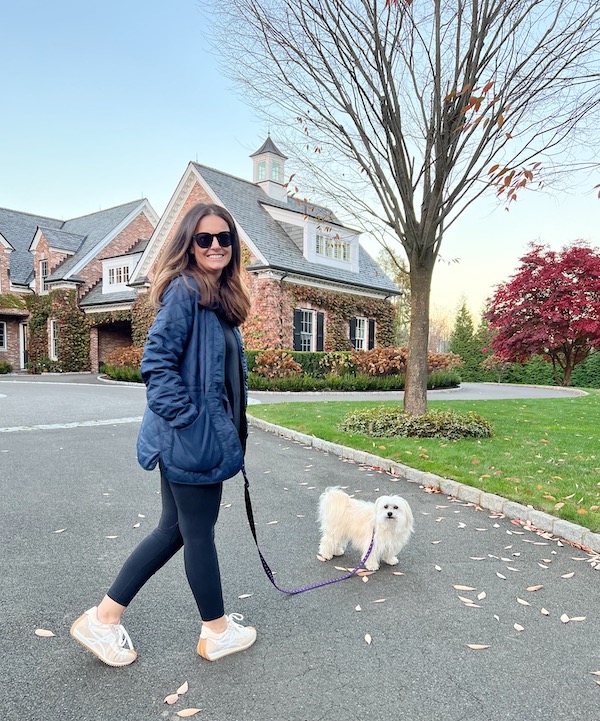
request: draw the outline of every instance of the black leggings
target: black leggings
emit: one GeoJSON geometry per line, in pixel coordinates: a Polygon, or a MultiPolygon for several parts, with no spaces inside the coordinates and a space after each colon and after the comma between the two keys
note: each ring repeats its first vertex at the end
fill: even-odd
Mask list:
{"type": "Polygon", "coordinates": [[[162,514],[158,525],[136,548],[128,558],[107,594],[109,598],[126,607],[145,583],[183,546],[186,575],[203,621],[214,620],[224,615],[224,610],[219,567],[214,538],[214,527],[218,516],[222,493],[222,484],[194,485],[170,483],[161,471],[162,514]]]}

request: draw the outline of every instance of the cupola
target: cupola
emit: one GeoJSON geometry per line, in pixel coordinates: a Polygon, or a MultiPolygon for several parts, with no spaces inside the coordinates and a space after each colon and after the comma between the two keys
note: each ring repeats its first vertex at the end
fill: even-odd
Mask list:
{"type": "Polygon", "coordinates": [[[280,152],[272,140],[269,133],[267,139],[259,149],[250,156],[253,160],[253,182],[260,186],[266,193],[270,197],[277,200],[285,201],[287,197],[287,188],[284,187],[285,179],[285,160],[288,158],[280,152]]]}

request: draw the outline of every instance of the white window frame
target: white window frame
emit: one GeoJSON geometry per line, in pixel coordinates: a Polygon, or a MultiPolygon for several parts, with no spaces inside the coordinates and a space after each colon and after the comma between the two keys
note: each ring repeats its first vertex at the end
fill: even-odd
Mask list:
{"type": "Polygon", "coordinates": [[[257,164],[257,181],[260,182],[267,180],[267,165],[266,161],[259,161],[257,164]]]}
{"type": "Polygon", "coordinates": [[[46,279],[49,275],[49,263],[48,259],[42,259],[39,261],[40,279],[40,294],[48,293],[49,287],[46,279]]]}
{"type": "Polygon", "coordinates": [[[123,286],[128,283],[130,270],[128,264],[123,265],[118,265],[108,268],[108,286],[114,286],[116,285],[123,286]]]}
{"type": "Polygon", "coordinates": [[[317,231],[315,245],[315,251],[318,256],[346,263],[351,263],[351,241],[342,238],[338,235],[333,235],[327,234],[317,231]]]}
{"type": "Polygon", "coordinates": [[[0,351],[7,351],[8,346],[7,335],[7,323],[4,321],[0,321],[0,351]]]}
{"type": "Polygon", "coordinates": [[[355,316],[355,350],[368,350],[368,321],[367,317],[355,316]]]}
{"type": "Polygon", "coordinates": [[[316,314],[314,310],[304,309],[300,309],[302,314],[300,336],[300,347],[301,351],[313,351],[316,346],[316,314]],[[308,344],[308,348],[304,346],[308,344]]]}
{"type": "Polygon", "coordinates": [[[271,166],[271,180],[279,183],[281,180],[281,165],[279,161],[272,161],[271,166]]]}
{"type": "Polygon", "coordinates": [[[50,349],[49,354],[50,360],[54,361],[58,360],[58,320],[50,320],[50,349]]]}

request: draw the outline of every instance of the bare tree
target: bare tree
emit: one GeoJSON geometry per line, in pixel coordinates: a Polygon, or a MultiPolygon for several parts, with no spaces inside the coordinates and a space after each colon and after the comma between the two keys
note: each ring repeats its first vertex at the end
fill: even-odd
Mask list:
{"type": "Polygon", "coordinates": [[[425,412],[430,287],[444,232],[475,199],[491,188],[509,201],[523,188],[542,181],[547,170],[591,168],[596,155],[588,149],[579,163],[574,150],[592,128],[592,113],[598,109],[600,90],[599,76],[600,4],[595,0],[300,0],[231,0],[209,3],[220,50],[229,73],[272,120],[293,129],[287,148],[297,156],[303,149],[322,193],[332,192],[338,204],[366,226],[380,223],[383,237],[391,235],[400,240],[409,262],[411,317],[405,410],[416,415],[425,412]]]}

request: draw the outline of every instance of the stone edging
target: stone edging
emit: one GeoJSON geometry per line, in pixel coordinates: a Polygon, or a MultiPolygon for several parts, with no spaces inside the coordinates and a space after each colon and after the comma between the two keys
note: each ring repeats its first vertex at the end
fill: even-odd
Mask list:
{"type": "Polygon", "coordinates": [[[594,533],[588,529],[519,503],[513,502],[494,494],[484,492],[474,487],[438,476],[432,473],[418,470],[397,462],[291,430],[248,415],[249,425],[361,464],[375,467],[407,481],[433,487],[448,495],[496,513],[501,513],[510,518],[523,521],[541,531],[548,532],[567,541],[581,545],[600,554],[600,533],[594,533]]]}

